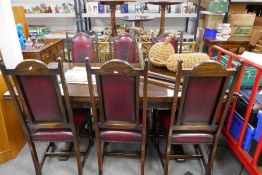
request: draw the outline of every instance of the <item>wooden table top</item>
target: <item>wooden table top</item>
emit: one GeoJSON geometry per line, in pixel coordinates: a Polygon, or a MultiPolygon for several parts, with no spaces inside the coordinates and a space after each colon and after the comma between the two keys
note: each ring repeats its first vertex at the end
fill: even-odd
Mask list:
{"type": "Polygon", "coordinates": [[[101,3],[110,5],[113,4],[111,5],[117,4],[121,4],[127,2],[135,2],[135,0],[92,0],[90,1],[97,2],[101,2],[101,3]]]}
{"type": "Polygon", "coordinates": [[[159,5],[170,5],[177,4],[185,2],[188,2],[185,0],[169,0],[171,1],[164,0],[160,1],[162,0],[150,0],[152,1],[147,1],[148,4],[159,5]]]}
{"type": "Polygon", "coordinates": [[[124,16],[122,19],[122,20],[127,21],[149,21],[155,19],[155,18],[147,16],[124,16]]]}
{"type": "MultiPolygon", "coordinates": [[[[148,81],[148,89],[147,94],[149,103],[172,103],[174,90],[173,91],[172,87],[168,87],[154,82],[148,81]]],[[[70,101],[75,102],[85,103],[89,103],[90,101],[90,96],[87,83],[73,83],[67,82],[68,89],[70,98],[70,101]]],[[[68,70],[72,69],[75,67],[85,67],[85,64],[77,63],[79,64],[65,63],[63,64],[65,72],[68,70]]],[[[143,80],[140,84],[140,97],[142,101],[143,93],[143,80]]],[[[99,63],[92,63],[91,66],[98,69],[103,64],[99,63]]],[[[56,67],[57,63],[51,63],[50,62],[49,67],[56,67]]],[[[133,66],[138,68],[138,64],[133,64],[135,65],[133,66]]],[[[95,90],[95,96],[97,96],[97,92],[95,90]]],[[[96,88],[97,87],[93,88],[96,89],[96,88]]]]}

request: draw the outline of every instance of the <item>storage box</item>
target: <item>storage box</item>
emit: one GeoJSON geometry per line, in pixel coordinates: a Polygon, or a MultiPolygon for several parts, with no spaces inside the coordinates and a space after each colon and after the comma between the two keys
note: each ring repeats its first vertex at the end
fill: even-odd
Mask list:
{"type": "Polygon", "coordinates": [[[203,36],[203,40],[208,39],[215,40],[216,38],[217,31],[218,30],[214,29],[205,28],[203,36]]]}
{"type": "Polygon", "coordinates": [[[262,28],[262,26],[257,28],[256,26],[254,27],[253,28],[250,39],[250,45],[255,47],[257,43],[262,36],[262,29],[258,29],[261,28],[262,28]]]}
{"type": "MultiPolygon", "coordinates": [[[[261,136],[262,132],[262,111],[259,111],[257,116],[258,120],[258,122],[254,138],[251,143],[251,145],[249,153],[252,157],[253,156],[255,152],[256,148],[261,136]]],[[[258,166],[262,166],[262,155],[260,155],[260,157],[258,161],[258,166]]]]}
{"type": "Polygon", "coordinates": [[[247,4],[243,3],[230,3],[228,12],[231,14],[247,14],[247,4]]]}
{"type": "MultiPolygon", "coordinates": [[[[247,105],[249,101],[251,93],[251,90],[246,89],[242,88],[241,88],[240,92],[241,96],[238,98],[236,106],[236,111],[242,116],[244,116],[246,112],[247,105]]],[[[253,107],[250,115],[249,123],[255,128],[257,128],[258,123],[258,119],[257,117],[259,110],[262,110],[262,95],[258,92],[257,92],[253,107]]]]}
{"type": "Polygon", "coordinates": [[[255,17],[254,26],[258,26],[258,27],[262,28],[262,17],[261,16],[257,16],[255,17]]]}
{"type": "Polygon", "coordinates": [[[202,26],[210,29],[216,29],[218,24],[223,23],[224,17],[224,15],[222,14],[205,14],[204,21],[204,26],[202,26]]]}
{"type": "MultiPolygon", "coordinates": [[[[249,154],[252,158],[254,154],[255,153],[258,142],[254,139],[251,141],[251,145],[248,154],[249,152],[249,154]]],[[[257,165],[260,167],[262,167],[262,154],[260,154],[260,157],[259,157],[257,165]]]]}
{"type": "Polygon", "coordinates": [[[233,40],[242,41],[249,41],[251,36],[252,30],[256,15],[254,14],[230,14],[228,17],[228,23],[231,23],[232,29],[230,40],[233,41],[233,40]]]}
{"type": "MultiPolygon", "coordinates": [[[[233,118],[232,124],[230,128],[230,133],[236,141],[237,141],[240,135],[240,132],[242,128],[243,123],[243,119],[239,114],[235,112],[233,118]]],[[[246,129],[245,136],[242,145],[243,150],[248,151],[250,147],[252,139],[254,138],[255,130],[252,126],[248,124],[247,128],[246,129]]]]}
{"type": "Polygon", "coordinates": [[[217,13],[224,13],[228,12],[229,1],[225,1],[219,0],[221,1],[214,1],[210,3],[209,3],[208,7],[208,11],[210,12],[217,13]]]}
{"type": "Polygon", "coordinates": [[[257,116],[258,122],[256,132],[254,138],[256,141],[259,141],[262,133],[262,111],[259,111],[257,116]]]}

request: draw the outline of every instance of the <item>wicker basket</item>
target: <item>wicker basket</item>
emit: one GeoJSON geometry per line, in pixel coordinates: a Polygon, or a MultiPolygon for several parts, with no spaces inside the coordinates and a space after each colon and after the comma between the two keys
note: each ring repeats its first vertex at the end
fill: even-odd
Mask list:
{"type": "Polygon", "coordinates": [[[203,61],[211,60],[207,54],[203,53],[186,53],[184,54],[174,54],[169,57],[166,62],[166,67],[171,71],[176,72],[177,70],[177,66],[178,60],[183,60],[183,65],[182,63],[183,68],[191,68],[195,65],[203,61]]]}

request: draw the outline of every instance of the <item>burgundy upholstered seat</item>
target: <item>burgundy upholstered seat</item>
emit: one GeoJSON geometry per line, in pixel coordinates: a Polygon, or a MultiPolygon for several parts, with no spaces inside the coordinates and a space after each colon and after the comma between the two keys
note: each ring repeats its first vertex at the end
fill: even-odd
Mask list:
{"type": "MultiPolygon", "coordinates": [[[[100,131],[100,139],[107,142],[122,142],[124,143],[141,142],[142,134],[139,132],[135,132],[131,130],[130,131],[126,129],[127,130],[105,130],[107,129],[100,131]]],[[[142,124],[143,114],[143,113],[140,109],[139,114],[139,124],[142,124]]]]}
{"type": "Polygon", "coordinates": [[[141,142],[142,134],[138,132],[130,131],[122,130],[124,131],[118,130],[110,130],[108,131],[101,131],[100,134],[100,139],[107,142],[118,142],[129,143],[133,143],[137,142],[139,143],[141,142]]]}
{"type": "MultiPolygon", "coordinates": [[[[66,129],[60,128],[59,129],[55,128],[56,129],[43,129],[35,130],[32,134],[32,136],[33,140],[38,141],[54,141],[52,142],[61,141],[70,141],[73,139],[73,135],[70,129],[66,129]]],[[[87,122],[87,116],[90,116],[90,110],[88,109],[79,109],[73,111],[73,117],[75,126],[77,131],[80,132],[81,130],[87,122]]]]}
{"type": "Polygon", "coordinates": [[[136,61],[137,53],[136,42],[135,40],[130,34],[126,33],[122,33],[120,34],[114,38],[114,52],[113,59],[120,59],[126,61],[130,63],[135,63],[136,61]]]}
{"type": "Polygon", "coordinates": [[[185,133],[174,132],[172,136],[172,141],[171,139],[172,144],[212,144],[214,142],[214,138],[213,134],[204,133],[198,132],[199,133],[195,132],[189,133],[191,132],[185,133]]]}

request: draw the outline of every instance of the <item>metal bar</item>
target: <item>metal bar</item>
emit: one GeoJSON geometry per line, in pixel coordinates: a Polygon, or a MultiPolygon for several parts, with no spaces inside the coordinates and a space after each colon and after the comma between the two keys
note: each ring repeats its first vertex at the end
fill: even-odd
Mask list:
{"type": "MultiPolygon", "coordinates": [[[[256,76],[250,99],[247,108],[244,121],[241,132],[241,136],[237,142],[234,139],[231,135],[229,131],[232,121],[232,119],[234,112],[236,104],[236,100],[232,105],[232,107],[230,113],[229,120],[226,127],[223,131],[223,132],[226,137],[228,141],[228,145],[237,157],[242,163],[250,174],[251,175],[258,175],[262,174],[261,170],[257,167],[257,161],[261,153],[262,145],[262,136],[261,138],[256,149],[253,159],[251,159],[247,152],[244,151],[241,146],[244,136],[252,108],[257,90],[260,82],[260,80],[262,73],[262,66],[254,63],[240,56],[226,50],[217,46],[212,46],[209,51],[208,53],[210,57],[211,57],[214,50],[219,51],[220,51],[230,57],[235,58],[240,61],[241,60],[245,61],[244,62],[244,66],[248,65],[252,66],[258,70],[256,76]]],[[[238,93],[240,89],[243,76],[244,70],[241,73],[239,81],[237,82],[236,91],[238,93]]]]}
{"type": "Polygon", "coordinates": [[[197,11],[197,15],[195,27],[194,40],[195,41],[196,41],[196,37],[199,24],[199,19],[201,4],[201,0],[198,0],[197,11]]]}
{"type": "Polygon", "coordinates": [[[230,56],[227,63],[227,67],[228,69],[232,68],[232,57],[230,56]]]}
{"type": "Polygon", "coordinates": [[[74,7],[76,22],[77,32],[80,32],[79,22],[78,13],[78,4],[77,0],[74,0],[74,7]]]}
{"type": "Polygon", "coordinates": [[[81,0],[78,0],[78,13],[79,21],[80,31],[83,32],[84,31],[83,28],[83,24],[82,11],[82,7],[81,0]]]}
{"type": "Polygon", "coordinates": [[[256,166],[259,158],[261,154],[262,146],[262,136],[261,134],[260,139],[256,148],[255,153],[253,157],[253,158],[252,162],[251,162],[253,166],[256,166]]]}
{"type": "MultiPolygon", "coordinates": [[[[226,129],[227,134],[229,134],[230,129],[232,122],[234,113],[236,106],[237,100],[236,100],[232,103],[230,112],[227,124],[226,129]]],[[[237,81],[235,92],[237,92],[237,94],[240,90],[242,81],[244,74],[245,69],[242,69],[240,75],[238,82],[237,81]]],[[[244,68],[246,66],[245,62],[244,64],[244,68]]]]}
{"type": "Polygon", "coordinates": [[[244,119],[242,127],[240,134],[240,136],[238,140],[238,146],[241,147],[244,137],[248,123],[252,109],[253,105],[255,100],[256,94],[257,91],[259,86],[262,73],[262,71],[259,69],[258,68],[256,75],[254,83],[251,94],[250,99],[248,103],[247,110],[246,108],[246,113],[244,119]]]}
{"type": "Polygon", "coordinates": [[[228,145],[236,156],[241,162],[249,173],[251,175],[261,175],[262,172],[261,171],[257,166],[252,165],[250,158],[250,157],[247,152],[243,151],[244,150],[240,147],[237,147],[237,144],[234,139],[230,134],[225,134],[226,138],[227,136],[228,141],[228,145]]]}

